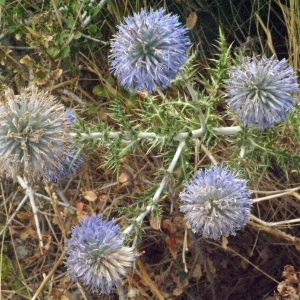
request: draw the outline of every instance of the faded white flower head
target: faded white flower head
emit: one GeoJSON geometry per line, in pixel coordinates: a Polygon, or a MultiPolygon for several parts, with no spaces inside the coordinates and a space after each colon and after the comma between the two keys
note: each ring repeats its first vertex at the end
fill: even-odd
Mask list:
{"type": "Polygon", "coordinates": [[[21,93],[17,95],[8,87],[4,87],[4,100],[0,105],[0,174],[15,178],[19,175],[24,176],[28,182],[34,181],[42,177],[47,179],[48,172],[56,172],[60,167],[66,156],[72,149],[73,140],[70,135],[72,128],[72,122],[69,120],[64,106],[57,101],[55,97],[46,92],[36,89],[24,89],[21,93]]]}

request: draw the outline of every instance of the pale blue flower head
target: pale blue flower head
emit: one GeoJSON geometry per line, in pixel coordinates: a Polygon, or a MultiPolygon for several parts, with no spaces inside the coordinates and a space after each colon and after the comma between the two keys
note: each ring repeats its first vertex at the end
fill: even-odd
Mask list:
{"type": "Polygon", "coordinates": [[[112,72],[126,89],[136,91],[145,90],[152,93],[157,87],[163,89],[169,85],[171,79],[174,78],[186,60],[186,53],[190,45],[190,41],[188,35],[188,29],[179,22],[177,15],[165,14],[165,9],[161,7],[158,11],[152,9],[148,12],[143,8],[140,13],[136,13],[131,17],[127,17],[124,22],[118,26],[118,32],[114,37],[111,44],[111,53],[109,57],[112,72]]]}
{"type": "Polygon", "coordinates": [[[240,66],[234,66],[229,72],[230,79],[226,81],[227,87],[227,103],[230,110],[238,114],[239,119],[246,125],[259,126],[260,129],[274,127],[274,123],[282,121],[286,119],[290,111],[292,110],[297,99],[296,95],[299,91],[299,86],[297,82],[297,77],[292,68],[285,59],[279,61],[274,56],[270,58],[265,57],[259,58],[255,57],[242,57],[240,66]]]}
{"type": "MultiPolygon", "coordinates": [[[[45,178],[49,181],[53,181],[57,182],[70,177],[73,174],[75,174],[83,162],[84,158],[84,154],[78,154],[78,149],[76,148],[72,148],[65,154],[64,159],[60,160],[58,167],[52,170],[47,170],[49,169],[45,168],[45,178]]],[[[56,159],[59,160],[59,158],[56,159]]]]}
{"type": "MultiPolygon", "coordinates": [[[[53,181],[57,182],[66,178],[68,178],[73,174],[75,174],[80,166],[83,162],[84,158],[84,156],[82,153],[78,153],[78,147],[74,146],[66,152],[64,158],[62,159],[61,160],[58,156],[57,159],[58,163],[56,168],[54,169],[49,169],[45,168],[45,178],[49,181],[53,181]]],[[[77,120],[73,112],[71,109],[67,108],[65,111],[66,116],[72,126],[77,120]]]]}
{"type": "Polygon", "coordinates": [[[246,188],[247,181],[240,178],[238,173],[233,172],[222,166],[213,166],[204,170],[199,170],[193,178],[192,183],[186,183],[184,189],[180,194],[180,201],[183,203],[180,208],[182,212],[184,212],[187,224],[194,232],[202,234],[204,238],[218,239],[222,236],[236,235],[236,230],[243,228],[250,217],[250,210],[252,203],[249,190],[246,188]]]}
{"type": "Polygon", "coordinates": [[[80,220],[79,224],[72,229],[72,237],[66,241],[66,247],[67,261],[66,259],[67,272],[70,278],[76,281],[80,280],[84,285],[89,285],[92,291],[107,294],[111,292],[116,286],[120,285],[122,280],[127,274],[127,268],[131,267],[135,257],[132,248],[124,246],[124,237],[119,231],[120,229],[114,220],[110,221],[104,220],[94,214],[90,217],[86,217],[80,220]]]}

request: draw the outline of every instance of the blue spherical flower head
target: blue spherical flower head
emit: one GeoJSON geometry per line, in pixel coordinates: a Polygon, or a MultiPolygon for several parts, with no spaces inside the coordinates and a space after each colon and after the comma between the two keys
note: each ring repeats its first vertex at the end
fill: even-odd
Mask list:
{"type": "Polygon", "coordinates": [[[71,148],[65,155],[64,159],[60,161],[59,165],[56,169],[52,170],[45,169],[45,177],[48,181],[52,181],[57,182],[69,177],[76,173],[78,169],[83,162],[84,158],[84,154],[78,154],[78,149],[76,148],[71,148]]]}
{"type": "MultiPolygon", "coordinates": [[[[52,170],[50,169],[45,168],[45,178],[49,181],[53,181],[57,182],[64,179],[69,177],[73,174],[77,172],[78,169],[83,162],[84,158],[84,154],[78,154],[78,148],[74,146],[74,147],[68,150],[65,154],[64,159],[59,159],[59,157],[57,157],[57,159],[58,163],[56,168],[52,170]]],[[[66,116],[68,120],[71,124],[72,125],[76,122],[76,118],[73,111],[72,110],[68,108],[65,112],[66,116]]]]}
{"type": "Polygon", "coordinates": [[[130,267],[135,258],[132,248],[127,247],[123,245],[124,241],[124,237],[119,232],[119,227],[114,220],[110,221],[105,220],[93,214],[91,217],[86,217],[80,220],[79,224],[72,230],[72,237],[66,241],[66,252],[68,256],[66,262],[67,270],[69,277],[73,280],[80,280],[86,285],[90,285],[92,291],[99,291],[106,294],[110,293],[114,287],[120,285],[122,279],[126,274],[126,268],[130,267]]]}
{"type": "Polygon", "coordinates": [[[185,188],[180,194],[180,201],[184,203],[180,206],[180,210],[185,213],[187,224],[194,232],[202,234],[204,238],[218,239],[223,236],[235,235],[237,230],[245,226],[246,221],[250,219],[250,210],[252,203],[249,192],[246,187],[247,181],[239,178],[239,174],[233,172],[222,166],[212,166],[204,171],[199,170],[194,177],[192,183],[186,183],[185,188]]]}
{"type": "Polygon", "coordinates": [[[243,57],[241,60],[241,65],[233,67],[229,72],[230,79],[226,81],[227,85],[227,103],[230,110],[237,113],[239,117],[245,125],[259,126],[260,129],[274,127],[274,123],[285,120],[297,100],[295,94],[299,92],[299,86],[297,82],[297,78],[291,66],[289,66],[285,59],[278,61],[275,57],[267,58],[264,55],[261,59],[254,57],[243,57]]]}
{"type": "Polygon", "coordinates": [[[151,92],[158,88],[162,89],[168,86],[171,80],[178,72],[186,60],[186,53],[190,43],[187,33],[188,29],[179,23],[177,15],[169,14],[165,15],[165,8],[154,11],[152,8],[148,13],[144,8],[140,13],[134,13],[133,17],[126,17],[124,23],[118,26],[118,32],[114,37],[111,44],[111,53],[109,56],[112,72],[126,89],[137,91],[144,90],[151,92]]]}

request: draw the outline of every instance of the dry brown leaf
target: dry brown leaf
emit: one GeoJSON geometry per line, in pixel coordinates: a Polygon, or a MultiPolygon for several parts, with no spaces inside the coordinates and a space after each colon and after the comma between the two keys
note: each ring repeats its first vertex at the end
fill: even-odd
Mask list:
{"type": "Polygon", "coordinates": [[[137,259],[137,265],[139,269],[141,275],[140,277],[143,284],[144,285],[148,287],[149,287],[152,292],[156,297],[156,298],[160,300],[164,300],[164,298],[161,293],[156,284],[152,281],[147,272],[141,260],[139,259],[137,259]]]}
{"type": "Polygon", "coordinates": [[[29,67],[33,67],[34,63],[34,60],[30,58],[30,57],[29,55],[25,55],[24,57],[20,59],[20,63],[25,65],[29,67]]]}
{"type": "Polygon", "coordinates": [[[62,276],[64,277],[60,277],[60,279],[59,279],[57,287],[62,289],[64,290],[68,289],[68,288],[70,285],[70,278],[67,276],[62,276]]]}
{"type": "Polygon", "coordinates": [[[21,240],[24,240],[28,238],[28,233],[26,231],[22,231],[24,232],[21,232],[19,236],[21,240]]]}
{"type": "MultiPolygon", "coordinates": [[[[291,286],[287,286],[286,282],[280,282],[277,287],[277,290],[284,295],[281,295],[286,297],[283,299],[297,300],[299,300],[299,296],[295,288],[291,286]]],[[[282,299],[284,298],[280,298],[282,299]]]]}
{"type": "Polygon", "coordinates": [[[294,266],[290,265],[286,265],[284,268],[284,271],[282,273],[282,277],[285,277],[287,279],[292,279],[290,278],[297,280],[297,275],[295,271],[294,266]]]}
{"type": "Polygon", "coordinates": [[[179,178],[182,174],[182,169],[181,168],[177,168],[173,173],[175,178],[179,178]]]}
{"type": "Polygon", "coordinates": [[[15,38],[16,40],[21,41],[22,37],[22,35],[18,33],[16,35],[15,33],[15,38]]]}
{"type": "Polygon", "coordinates": [[[132,184],[131,175],[126,172],[122,172],[119,177],[118,179],[119,187],[117,188],[122,188],[124,187],[132,184]]]}
{"type": "Polygon", "coordinates": [[[175,224],[169,219],[164,219],[162,222],[162,228],[167,230],[170,234],[175,234],[177,231],[175,224]]]}
{"type": "Polygon", "coordinates": [[[145,191],[145,190],[142,185],[141,185],[139,181],[135,180],[134,183],[134,192],[140,195],[144,193],[145,191]]]}
{"type": "Polygon", "coordinates": [[[38,239],[38,235],[37,235],[36,231],[35,231],[29,227],[26,228],[26,233],[32,237],[38,239]]]}
{"type": "Polygon", "coordinates": [[[17,218],[22,221],[25,220],[27,220],[31,218],[32,216],[32,212],[18,212],[17,214],[17,218]]]}
{"type": "Polygon", "coordinates": [[[108,117],[109,117],[109,113],[107,109],[105,108],[101,108],[98,113],[98,115],[102,121],[107,121],[108,117]]]}
{"type": "Polygon", "coordinates": [[[51,71],[49,75],[49,79],[51,79],[55,80],[59,79],[61,75],[63,70],[61,69],[58,69],[51,71]]]}
{"type": "Polygon", "coordinates": [[[175,238],[172,236],[167,236],[165,240],[167,244],[169,250],[174,260],[177,258],[177,250],[175,238]]]}
{"type": "Polygon", "coordinates": [[[94,193],[96,192],[90,191],[87,191],[83,192],[83,197],[87,200],[93,202],[98,198],[96,194],[94,193]]]}
{"type": "Polygon", "coordinates": [[[186,221],[187,220],[183,218],[185,217],[179,216],[175,216],[173,219],[173,223],[177,225],[177,227],[184,229],[187,228],[186,221]]]}
{"type": "Polygon", "coordinates": [[[177,297],[180,296],[183,292],[183,288],[175,288],[173,291],[173,295],[177,297]]]}
{"type": "MultiPolygon", "coordinates": [[[[182,236],[178,236],[178,235],[174,237],[175,239],[175,241],[176,245],[183,246],[185,241],[184,240],[184,236],[180,235],[182,236]]],[[[189,241],[187,244],[187,250],[186,250],[187,252],[189,248],[191,248],[189,244],[189,241]]]]}
{"type": "Polygon", "coordinates": [[[159,218],[158,218],[155,216],[151,216],[150,221],[150,226],[155,230],[160,230],[160,222],[159,218]]]}
{"type": "Polygon", "coordinates": [[[197,263],[192,274],[192,277],[199,279],[200,279],[203,274],[202,271],[201,265],[198,263],[197,263]]]}
{"type": "Polygon", "coordinates": [[[182,281],[180,281],[180,277],[178,276],[174,276],[176,275],[171,274],[172,278],[176,284],[177,286],[173,291],[173,295],[176,296],[178,296],[182,294],[183,293],[183,289],[187,286],[188,286],[188,281],[189,280],[185,279],[182,281]]]}
{"type": "Polygon", "coordinates": [[[77,210],[76,213],[78,220],[82,219],[84,217],[83,206],[84,208],[84,203],[80,202],[79,203],[78,202],[76,206],[77,210]]]}
{"type": "Polygon", "coordinates": [[[197,21],[197,16],[196,12],[191,12],[189,16],[186,21],[186,24],[187,28],[192,29],[195,25],[197,21]]]}
{"type": "Polygon", "coordinates": [[[109,194],[105,193],[103,193],[99,194],[99,197],[98,197],[101,202],[105,202],[109,197],[109,194]]]}
{"type": "Polygon", "coordinates": [[[83,209],[84,205],[84,203],[83,202],[79,202],[79,204],[78,202],[76,206],[77,210],[77,213],[81,213],[83,209]]]}
{"type": "Polygon", "coordinates": [[[213,261],[208,258],[207,259],[207,264],[210,271],[213,276],[214,278],[216,274],[216,269],[213,264],[213,261]]]}
{"type": "Polygon", "coordinates": [[[73,297],[71,293],[63,289],[59,288],[53,288],[51,291],[51,296],[53,296],[55,300],[73,300],[73,297]]]}
{"type": "Polygon", "coordinates": [[[126,156],[122,156],[124,157],[120,158],[119,162],[120,160],[120,163],[126,163],[128,161],[128,157],[126,156]]]}
{"type": "Polygon", "coordinates": [[[52,220],[52,224],[57,225],[59,224],[59,217],[55,215],[56,216],[53,216],[52,220]]]}

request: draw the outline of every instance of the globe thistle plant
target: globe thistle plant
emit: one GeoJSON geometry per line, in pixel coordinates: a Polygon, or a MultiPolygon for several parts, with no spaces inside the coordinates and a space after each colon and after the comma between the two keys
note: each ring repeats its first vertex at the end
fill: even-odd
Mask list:
{"type": "Polygon", "coordinates": [[[239,117],[245,125],[259,126],[260,129],[274,127],[274,123],[285,120],[292,109],[297,99],[295,94],[299,92],[299,86],[297,82],[297,77],[292,68],[285,59],[278,61],[275,57],[267,58],[264,55],[261,59],[255,57],[243,57],[241,60],[241,65],[233,67],[229,72],[230,79],[227,82],[227,103],[230,110],[237,113],[239,117]]]}
{"type": "Polygon", "coordinates": [[[222,166],[212,166],[204,171],[199,170],[194,177],[191,184],[186,183],[185,188],[180,194],[180,201],[183,202],[180,209],[184,212],[187,223],[195,233],[201,233],[203,237],[217,240],[222,236],[235,235],[237,230],[245,226],[246,222],[250,217],[250,208],[252,204],[250,193],[246,187],[247,181],[239,178],[239,174],[233,172],[222,166]]]}
{"type": "Polygon", "coordinates": [[[178,72],[186,60],[186,53],[190,43],[187,33],[188,29],[179,23],[177,15],[165,14],[165,8],[154,11],[153,8],[148,12],[144,9],[130,17],[125,18],[125,22],[118,26],[118,32],[114,37],[111,44],[111,53],[109,56],[112,72],[126,89],[137,91],[144,90],[151,92],[158,88],[162,89],[169,85],[170,81],[178,72]]]}
{"type": "Polygon", "coordinates": [[[127,247],[123,245],[124,241],[124,237],[119,231],[119,227],[114,220],[110,221],[104,220],[94,214],[90,217],[86,217],[80,220],[79,224],[72,230],[72,237],[66,241],[66,250],[67,258],[66,263],[68,275],[71,279],[76,281],[81,280],[86,285],[90,285],[92,291],[100,291],[100,293],[109,294],[115,286],[119,286],[123,277],[126,275],[126,268],[130,267],[135,258],[132,248],[127,247]]]}
{"type": "Polygon", "coordinates": [[[6,175],[15,179],[19,175],[24,175],[28,182],[32,182],[42,177],[47,178],[47,172],[55,172],[61,166],[61,162],[65,159],[65,155],[72,149],[72,140],[69,133],[72,127],[65,111],[65,107],[61,104],[52,96],[49,93],[35,89],[29,90],[24,90],[20,95],[15,95],[11,89],[6,88],[4,101],[0,105],[0,173],[6,175]]]}

